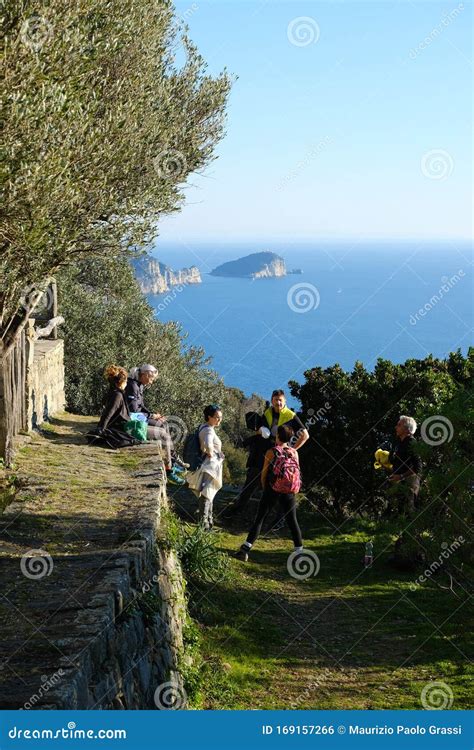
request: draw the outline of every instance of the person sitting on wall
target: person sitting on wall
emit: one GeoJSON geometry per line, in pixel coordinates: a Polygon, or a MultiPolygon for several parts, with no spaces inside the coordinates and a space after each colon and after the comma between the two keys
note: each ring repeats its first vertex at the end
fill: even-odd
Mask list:
{"type": "Polygon", "coordinates": [[[138,441],[125,431],[125,427],[130,418],[128,406],[124,396],[124,391],[127,381],[127,371],[122,367],[115,365],[110,365],[105,368],[104,376],[110,386],[104,408],[97,427],[86,434],[86,439],[90,445],[103,445],[113,449],[133,446],[138,441]]]}
{"type": "Polygon", "coordinates": [[[147,409],[144,403],[144,390],[152,385],[156,380],[158,373],[157,369],[151,364],[144,364],[131,370],[125,388],[125,397],[130,413],[140,413],[146,416],[147,422],[147,441],[158,441],[163,451],[168,484],[183,485],[185,481],[182,474],[186,467],[184,463],[175,453],[168,425],[166,418],[159,413],[153,413],[147,409]]]}
{"type": "Polygon", "coordinates": [[[125,368],[115,365],[110,365],[104,370],[104,375],[110,386],[105,405],[97,429],[99,435],[101,431],[112,428],[122,430],[125,425],[130,419],[130,415],[127,402],[124,396],[124,390],[126,386],[128,376],[125,368]]]}

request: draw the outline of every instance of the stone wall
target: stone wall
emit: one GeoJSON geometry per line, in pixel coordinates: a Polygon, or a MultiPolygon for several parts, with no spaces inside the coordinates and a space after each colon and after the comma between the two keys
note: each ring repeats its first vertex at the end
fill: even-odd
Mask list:
{"type": "Polygon", "coordinates": [[[16,470],[21,488],[0,517],[0,579],[8,583],[0,598],[1,637],[0,642],[0,709],[153,709],[186,708],[187,700],[181,670],[189,665],[182,634],[187,617],[183,575],[175,554],[162,539],[163,511],[168,508],[165,470],[157,445],[149,443],[119,452],[87,445],[82,435],[91,428],[90,418],[64,413],[46,434],[34,433],[25,453],[18,452],[16,470]]]}
{"type": "Polygon", "coordinates": [[[79,623],[82,631],[80,636],[60,638],[55,643],[61,649],[77,648],[80,654],[77,671],[68,669],[69,658],[62,667],[60,662],[55,673],[64,672],[54,684],[50,674],[43,689],[37,688],[25,705],[25,709],[119,709],[186,709],[186,695],[180,671],[180,663],[184,653],[182,630],[186,615],[184,588],[180,566],[173,553],[159,550],[155,564],[143,570],[138,581],[134,579],[137,571],[131,571],[127,557],[117,556],[100,589],[91,598],[89,604],[80,614],[79,623]],[[144,605],[147,598],[152,599],[153,605],[144,605]]]}
{"type": "Polygon", "coordinates": [[[64,410],[65,403],[64,380],[64,342],[60,339],[41,339],[30,343],[30,352],[27,373],[27,401],[28,429],[30,430],[36,427],[56,413],[64,410]]]}

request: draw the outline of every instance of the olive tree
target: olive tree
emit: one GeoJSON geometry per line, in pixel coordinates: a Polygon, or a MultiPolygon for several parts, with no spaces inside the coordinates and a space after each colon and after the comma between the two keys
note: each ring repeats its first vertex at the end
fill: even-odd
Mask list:
{"type": "Polygon", "coordinates": [[[36,6],[28,0],[3,0],[1,17],[4,76],[2,119],[5,146],[2,155],[2,210],[0,227],[0,455],[11,461],[13,435],[25,426],[25,378],[26,346],[21,332],[40,301],[49,278],[65,266],[83,258],[120,256],[152,240],[161,216],[180,209],[183,201],[183,185],[189,174],[204,167],[213,157],[213,149],[224,133],[225,106],[231,83],[226,71],[214,77],[207,73],[205,62],[176,20],[170,0],[48,0],[36,6]]]}
{"type": "Polygon", "coordinates": [[[189,174],[204,167],[213,157],[213,149],[223,134],[225,107],[231,80],[225,71],[214,77],[207,73],[205,62],[176,20],[171,0],[46,0],[40,7],[25,0],[5,0],[3,7],[4,112],[3,209],[0,239],[1,255],[0,336],[5,354],[11,346],[37,303],[40,286],[63,266],[81,257],[119,253],[147,242],[155,233],[160,216],[180,209],[183,199],[183,184],[189,174]]]}

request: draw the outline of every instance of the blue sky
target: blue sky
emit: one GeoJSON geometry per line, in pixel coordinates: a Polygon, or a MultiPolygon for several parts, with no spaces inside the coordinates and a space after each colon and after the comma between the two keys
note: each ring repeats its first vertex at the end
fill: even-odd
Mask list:
{"type": "Polygon", "coordinates": [[[214,74],[224,67],[237,76],[229,102],[227,134],[217,150],[218,159],[200,176],[194,174],[186,191],[187,204],[179,215],[162,220],[161,241],[216,241],[337,238],[468,238],[471,232],[472,128],[471,91],[472,84],[471,3],[398,0],[394,2],[277,2],[206,0],[175,2],[178,15],[186,16],[191,36],[214,74]]]}

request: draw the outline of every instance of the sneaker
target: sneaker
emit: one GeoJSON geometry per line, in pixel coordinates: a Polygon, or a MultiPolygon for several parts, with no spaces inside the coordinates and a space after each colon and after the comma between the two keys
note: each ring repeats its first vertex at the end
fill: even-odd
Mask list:
{"type": "Polygon", "coordinates": [[[172,468],[172,470],[180,474],[185,474],[187,471],[188,470],[184,467],[176,463],[173,463],[172,468]]]}
{"type": "Polygon", "coordinates": [[[235,559],[237,559],[244,562],[247,562],[249,557],[249,548],[243,545],[242,545],[238,551],[234,554],[235,559]]]}
{"type": "Polygon", "coordinates": [[[173,459],[173,464],[178,467],[182,469],[188,469],[190,468],[190,464],[185,462],[179,455],[176,455],[173,459]]]}
{"type": "Polygon", "coordinates": [[[180,474],[175,472],[175,468],[173,466],[173,469],[167,472],[167,483],[173,485],[183,485],[185,484],[185,480],[180,474]]]}

